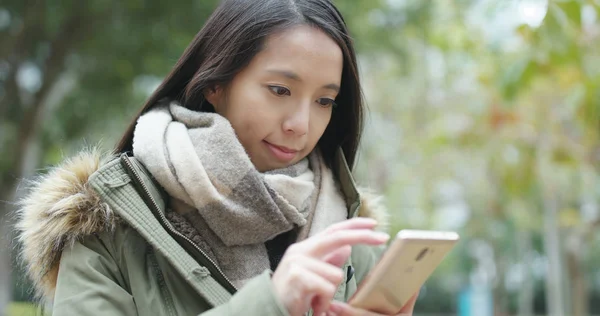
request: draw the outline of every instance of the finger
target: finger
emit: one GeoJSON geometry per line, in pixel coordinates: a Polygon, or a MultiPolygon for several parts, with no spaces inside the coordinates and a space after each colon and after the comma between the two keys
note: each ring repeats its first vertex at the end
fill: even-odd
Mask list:
{"type": "Polygon", "coordinates": [[[377,226],[377,221],[373,219],[369,218],[358,217],[354,218],[333,224],[317,235],[322,234],[328,234],[337,231],[341,230],[356,229],[372,229],[377,226]]]}
{"type": "Polygon", "coordinates": [[[412,315],[416,302],[418,295],[418,293],[415,293],[407,302],[402,308],[399,313],[401,314],[399,315],[412,315]]]}
{"type": "Polygon", "coordinates": [[[303,246],[308,248],[308,253],[313,256],[318,258],[322,258],[341,247],[348,245],[364,244],[373,245],[379,245],[385,243],[390,237],[388,234],[365,229],[359,230],[348,230],[336,231],[328,235],[320,236],[316,238],[307,239],[305,244],[303,246]]]}
{"type": "Polygon", "coordinates": [[[342,302],[335,301],[330,304],[329,308],[328,313],[338,316],[359,316],[357,315],[364,316],[385,316],[385,315],[353,307],[347,304],[342,302]]]}
{"type": "Polygon", "coordinates": [[[335,266],[342,267],[343,265],[351,254],[352,248],[349,244],[345,246],[341,247],[326,255],[323,259],[323,261],[335,266]]]}
{"type": "Polygon", "coordinates": [[[338,287],[333,284],[319,275],[310,270],[306,269],[304,272],[304,278],[302,282],[303,286],[304,296],[310,299],[310,303],[315,315],[319,315],[329,309],[329,306],[337,288],[338,287]]]}
{"type": "Polygon", "coordinates": [[[337,287],[342,281],[344,276],[344,272],[340,268],[325,262],[309,257],[301,257],[295,264],[301,265],[303,268],[308,270],[314,273],[328,281],[337,287]]]}

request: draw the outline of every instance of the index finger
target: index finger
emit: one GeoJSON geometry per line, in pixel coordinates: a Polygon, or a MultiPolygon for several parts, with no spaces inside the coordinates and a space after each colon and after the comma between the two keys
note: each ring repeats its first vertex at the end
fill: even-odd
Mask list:
{"type": "Polygon", "coordinates": [[[384,314],[380,314],[375,312],[365,310],[353,307],[347,304],[342,302],[335,301],[330,304],[329,311],[333,312],[337,316],[385,316],[384,314]]]}
{"type": "Polygon", "coordinates": [[[378,225],[377,221],[371,218],[357,217],[333,224],[328,227],[317,235],[324,234],[329,234],[333,232],[341,230],[356,229],[372,229],[378,225]]]}
{"type": "Polygon", "coordinates": [[[353,230],[349,229],[350,230],[338,230],[326,235],[318,236],[313,236],[313,238],[307,239],[308,254],[318,258],[323,257],[328,254],[343,246],[360,244],[375,245],[379,245],[385,243],[390,237],[389,235],[381,232],[376,232],[369,229],[357,229],[353,230]]]}

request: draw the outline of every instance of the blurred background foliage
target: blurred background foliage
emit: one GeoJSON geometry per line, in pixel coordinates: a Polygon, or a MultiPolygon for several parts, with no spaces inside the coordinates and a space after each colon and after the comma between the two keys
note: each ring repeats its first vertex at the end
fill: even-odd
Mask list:
{"type": "MultiPolygon", "coordinates": [[[[600,236],[597,232],[600,224],[600,0],[336,0],[356,41],[369,113],[356,174],[359,182],[385,194],[385,201],[392,214],[393,232],[403,228],[458,230],[463,238],[460,244],[422,288],[415,315],[600,315],[600,236]]],[[[21,195],[19,183],[87,146],[99,145],[109,151],[131,118],[169,70],[216,5],[216,0],[189,1],[5,0],[0,5],[0,199],[0,312],[24,315],[23,303],[31,300],[29,285],[15,257],[19,245],[13,245],[13,202],[21,195]]]]}

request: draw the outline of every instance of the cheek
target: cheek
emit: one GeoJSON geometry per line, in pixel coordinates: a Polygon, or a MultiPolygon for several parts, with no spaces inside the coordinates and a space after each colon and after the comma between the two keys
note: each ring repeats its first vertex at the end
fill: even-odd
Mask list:
{"type": "Polygon", "coordinates": [[[244,111],[244,113],[236,118],[232,125],[238,137],[244,146],[259,142],[267,136],[269,132],[269,125],[272,120],[268,120],[260,111],[244,111]]]}
{"type": "Polygon", "coordinates": [[[313,147],[318,141],[324,133],[330,121],[332,113],[331,110],[318,109],[318,111],[311,117],[310,136],[310,141],[313,147]]]}
{"type": "Polygon", "coordinates": [[[232,97],[229,101],[229,110],[226,117],[230,122],[243,145],[248,150],[252,147],[254,143],[258,143],[268,135],[269,129],[275,120],[271,117],[273,112],[268,110],[266,101],[261,93],[255,89],[247,89],[255,91],[247,91],[241,90],[236,93],[232,93],[232,97]]]}

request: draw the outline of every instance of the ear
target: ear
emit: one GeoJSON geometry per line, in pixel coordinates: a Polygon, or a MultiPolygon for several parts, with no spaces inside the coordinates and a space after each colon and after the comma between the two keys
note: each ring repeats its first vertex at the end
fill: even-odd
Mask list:
{"type": "Polygon", "coordinates": [[[213,87],[206,88],[203,93],[206,100],[216,109],[217,111],[219,106],[222,102],[223,89],[219,86],[211,86],[213,87]]]}

